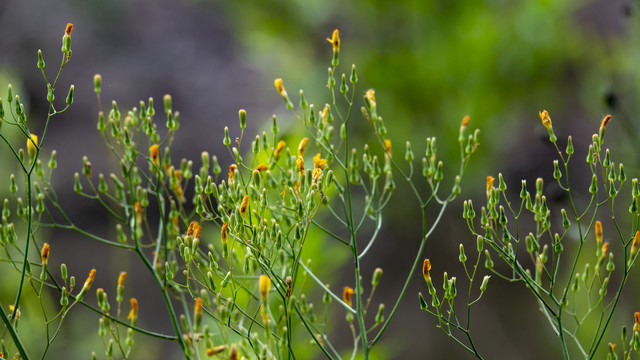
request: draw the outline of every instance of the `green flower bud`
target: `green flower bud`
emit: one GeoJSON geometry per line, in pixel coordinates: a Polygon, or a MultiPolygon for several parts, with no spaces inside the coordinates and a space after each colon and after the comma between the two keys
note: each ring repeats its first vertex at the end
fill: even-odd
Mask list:
{"type": "Polygon", "coordinates": [[[69,91],[66,100],[67,105],[71,105],[73,102],[74,89],[74,85],[71,85],[69,89],[69,91]]]}
{"type": "Polygon", "coordinates": [[[242,109],[240,109],[239,112],[239,117],[240,127],[243,131],[246,127],[246,119],[247,115],[246,114],[246,110],[242,109]]]}

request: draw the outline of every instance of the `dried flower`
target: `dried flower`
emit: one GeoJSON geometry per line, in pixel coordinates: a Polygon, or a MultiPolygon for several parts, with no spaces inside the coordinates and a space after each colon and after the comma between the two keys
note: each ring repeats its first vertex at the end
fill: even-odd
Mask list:
{"type": "Polygon", "coordinates": [[[198,222],[196,221],[191,221],[187,231],[187,236],[191,236],[193,237],[196,230],[199,226],[198,222]]]}
{"type": "Polygon", "coordinates": [[[70,35],[73,29],[73,25],[72,23],[68,23],[66,26],[65,33],[65,35],[70,35]]]}

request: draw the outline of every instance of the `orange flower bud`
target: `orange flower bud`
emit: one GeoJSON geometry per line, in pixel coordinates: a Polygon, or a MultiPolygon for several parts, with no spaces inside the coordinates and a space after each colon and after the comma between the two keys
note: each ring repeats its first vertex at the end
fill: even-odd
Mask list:
{"type": "Polygon", "coordinates": [[[73,29],[73,25],[72,23],[68,23],[65,30],[65,35],[70,35],[73,29]]]}
{"type": "Polygon", "coordinates": [[[463,119],[461,124],[461,128],[466,128],[470,120],[470,116],[469,115],[465,115],[463,119]]]}
{"type": "Polygon", "coordinates": [[[422,272],[426,282],[428,283],[431,281],[429,272],[431,268],[431,264],[429,259],[425,259],[423,263],[423,268],[422,272]]]}
{"type": "Polygon", "coordinates": [[[384,144],[386,152],[388,152],[390,154],[392,149],[392,145],[390,140],[386,139],[385,141],[384,139],[384,144]]]}
{"type": "Polygon", "coordinates": [[[354,290],[350,287],[349,286],[345,286],[343,292],[343,300],[347,305],[351,307],[352,305],[352,295],[354,294],[354,290]]]}
{"type": "Polygon", "coordinates": [[[118,278],[117,285],[119,287],[125,286],[124,285],[127,274],[126,272],[121,272],[118,278]]]}
{"type": "Polygon", "coordinates": [[[597,246],[600,247],[602,246],[603,236],[602,225],[600,221],[596,221],[595,224],[595,235],[597,243],[597,246]]]}
{"type": "Polygon", "coordinates": [[[155,144],[150,147],[149,146],[149,151],[150,157],[153,163],[157,166],[159,165],[159,145],[155,144]]]}
{"type": "Polygon", "coordinates": [[[136,321],[138,316],[138,302],[136,298],[131,298],[130,301],[131,305],[131,309],[127,317],[127,319],[131,319],[132,320],[132,324],[135,324],[136,321]]]}
{"type": "Polygon", "coordinates": [[[256,170],[260,171],[261,172],[268,170],[267,164],[266,166],[264,163],[260,163],[256,168],[256,170]]]}

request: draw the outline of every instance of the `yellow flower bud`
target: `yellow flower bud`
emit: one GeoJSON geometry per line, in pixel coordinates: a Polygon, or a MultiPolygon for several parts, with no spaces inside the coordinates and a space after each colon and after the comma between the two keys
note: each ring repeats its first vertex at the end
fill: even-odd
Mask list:
{"type": "Polygon", "coordinates": [[[249,195],[245,195],[242,201],[240,208],[240,213],[242,217],[244,217],[248,209],[249,205],[249,195]]]}
{"type": "Polygon", "coordinates": [[[27,139],[27,151],[30,158],[34,158],[35,157],[38,143],[38,139],[37,135],[33,134],[31,134],[29,139],[27,139]]]}
{"type": "Polygon", "coordinates": [[[263,303],[267,301],[267,297],[270,290],[271,281],[269,277],[266,275],[260,275],[259,280],[259,290],[260,296],[263,302],[263,303]]]}

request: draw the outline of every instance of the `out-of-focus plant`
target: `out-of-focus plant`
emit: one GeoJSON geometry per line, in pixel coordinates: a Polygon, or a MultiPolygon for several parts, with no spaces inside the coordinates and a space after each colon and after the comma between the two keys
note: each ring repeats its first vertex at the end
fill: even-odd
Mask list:
{"type": "MultiPolygon", "coordinates": [[[[357,91],[358,76],[354,64],[345,74],[339,71],[340,37],[337,29],[328,40],[333,52],[327,83],[328,95],[324,105],[316,107],[299,91],[299,107],[295,106],[280,77],[274,81],[275,88],[293,115],[308,132],[308,137],[294,140],[280,134],[276,116],[272,119],[270,132],[261,132],[248,144],[245,135],[247,112],[239,110],[240,134],[235,138],[226,127],[223,142],[233,163],[224,172],[217,157],[203,151],[197,172],[191,160],[172,161],[169,151],[179,124],[179,112],[173,110],[171,95],[164,96],[162,104],[167,129],[159,132],[153,98],[129,110],[121,110],[114,101],[107,112],[99,110],[97,127],[107,146],[120,165],[118,173],[94,175],[90,160],[84,156],[81,173],[75,173],[73,189],[78,195],[98,202],[115,225],[111,237],[100,237],[85,230],[64,211],[51,178],[58,161],[54,150],[45,170],[39,158],[51,117],[64,111],[73,101],[74,86],[70,88],[63,110],[56,110],[54,93],[61,72],[71,57],[71,24],[63,36],[63,60],[53,83],[46,80],[43,56],[39,51],[37,65],[42,71],[48,90],[49,113],[42,135],[31,134],[21,100],[8,91],[9,108],[0,114],[3,123],[19,128],[27,140],[27,154],[0,134],[25,174],[10,176],[12,199],[5,200],[2,215],[2,236],[3,260],[10,264],[20,282],[8,315],[3,305],[0,312],[7,335],[3,336],[2,355],[29,359],[31,355],[21,340],[31,334],[19,331],[21,295],[27,281],[41,304],[45,335],[44,358],[70,310],[80,303],[99,314],[98,330],[107,358],[130,358],[136,334],[177,343],[186,359],[218,355],[233,359],[243,357],[267,359],[295,358],[300,346],[296,339],[304,333],[327,358],[341,358],[343,350],[335,348],[331,313],[344,311],[353,339],[352,358],[359,354],[366,360],[396,314],[428,240],[451,202],[460,192],[460,182],[470,156],[478,147],[478,131],[467,135],[468,116],[464,118],[459,130],[460,162],[450,190],[443,190],[444,164],[436,156],[436,138],[428,137],[421,171],[414,171],[414,155],[410,141],[404,146],[404,163],[397,162],[373,90],[357,91]],[[59,272],[48,268],[50,255],[55,257],[55,244],[43,244],[36,230],[47,227],[74,231],[103,245],[134,254],[149,272],[165,306],[174,334],[168,335],[137,326],[138,317],[147,316],[134,296],[126,306],[125,295],[135,295],[136,289],[126,288],[127,272],[111,275],[117,279],[115,302],[102,287],[96,290],[96,305],[83,299],[97,276],[95,268],[79,290],[63,263],[59,272]],[[383,272],[378,268],[372,273],[370,286],[364,283],[360,265],[376,241],[383,222],[383,211],[397,186],[394,174],[409,186],[421,209],[422,238],[409,272],[388,316],[380,303],[372,320],[367,314],[383,272]],[[316,275],[305,257],[306,241],[336,241],[353,259],[352,282],[338,293],[316,275]],[[375,142],[358,149],[351,144],[354,121],[366,121],[374,133],[375,142]],[[45,304],[44,286],[58,291],[60,305],[52,315],[45,304]],[[439,208],[436,219],[426,219],[429,205],[439,208]],[[312,301],[314,294],[323,298],[319,308],[312,301]],[[16,215],[11,215],[10,204],[17,206],[16,215]],[[24,178],[24,195],[17,191],[24,178]],[[14,226],[14,221],[24,222],[25,227],[14,226]]],[[[100,108],[102,77],[94,76],[94,88],[100,108]]]]}
{"type": "MultiPolygon", "coordinates": [[[[419,294],[420,306],[438,319],[439,326],[444,333],[480,359],[481,354],[471,335],[471,309],[486,291],[490,275],[486,275],[480,280],[482,258],[488,272],[508,282],[524,284],[535,298],[544,317],[557,337],[563,357],[567,359],[572,355],[592,359],[603,345],[605,334],[612,323],[624,287],[637,258],[640,245],[640,186],[636,177],[631,180],[631,196],[627,219],[619,213],[616,202],[629,200],[619,196],[627,179],[623,164],[614,162],[611,149],[604,147],[605,129],[612,117],[608,114],[602,121],[598,133],[593,134],[586,161],[591,173],[591,179],[586,199],[581,195],[587,193],[572,186],[569,177],[569,163],[574,153],[572,137],[568,136],[566,149],[560,150],[548,111],[541,111],[540,117],[559,158],[553,161],[553,177],[568,199],[569,209],[552,210],[548,205],[542,178],[536,180],[534,196],[529,192],[526,181],[522,181],[519,201],[510,200],[506,194],[507,185],[501,173],[498,177],[498,186],[494,187],[495,177],[488,176],[486,182],[487,205],[481,207],[478,226],[477,214],[471,200],[464,202],[463,216],[476,239],[475,250],[468,258],[461,243],[459,261],[463,266],[469,290],[464,296],[462,311],[455,306],[462,303],[456,289],[456,279],[444,273],[443,292],[436,290],[430,273],[431,265],[429,260],[424,261],[423,272],[431,298],[431,307],[419,294]],[[612,229],[611,242],[604,242],[603,230],[605,226],[612,229]],[[495,266],[493,258],[501,259],[505,266],[495,266]]],[[[640,348],[638,335],[640,314],[636,312],[632,335],[628,336],[626,327],[622,327],[621,347],[609,342],[608,359],[616,359],[619,353],[625,360],[640,348]]]]}

